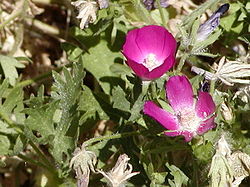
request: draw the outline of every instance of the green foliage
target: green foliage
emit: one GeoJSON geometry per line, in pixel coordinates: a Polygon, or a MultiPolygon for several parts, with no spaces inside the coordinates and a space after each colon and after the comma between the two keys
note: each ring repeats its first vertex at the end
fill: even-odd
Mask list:
{"type": "Polygon", "coordinates": [[[166,167],[170,170],[170,174],[175,178],[172,180],[168,179],[168,181],[171,187],[180,187],[184,185],[187,185],[188,183],[189,178],[177,167],[173,165],[168,165],[170,164],[166,163],[166,167]]]}
{"type": "Polygon", "coordinates": [[[83,90],[81,95],[80,97],[78,109],[79,111],[83,111],[85,113],[81,116],[80,120],[80,124],[82,124],[88,120],[89,118],[94,120],[103,119],[109,119],[108,115],[106,113],[102,108],[102,107],[97,100],[92,92],[87,86],[83,86],[83,90]]]}
{"type": "Polygon", "coordinates": [[[14,86],[16,82],[16,80],[18,77],[17,67],[18,68],[24,68],[25,66],[17,60],[15,58],[7,56],[0,55],[0,62],[3,72],[5,76],[5,78],[8,78],[9,80],[10,85],[14,86]]]}
{"type": "Polygon", "coordinates": [[[115,83],[112,78],[118,76],[110,71],[110,67],[114,64],[115,59],[121,57],[121,54],[117,52],[110,52],[110,50],[107,45],[107,43],[105,40],[101,40],[100,43],[93,48],[91,48],[87,51],[90,53],[87,53],[83,54],[81,58],[83,65],[83,67],[93,75],[98,81],[105,93],[109,94],[110,92],[111,86],[115,84],[115,83]]]}
{"type": "Polygon", "coordinates": [[[83,68],[81,63],[74,64],[71,72],[65,68],[63,69],[63,73],[61,76],[58,72],[53,72],[53,76],[55,81],[52,88],[53,90],[51,94],[52,95],[50,103],[45,103],[43,92],[43,88],[41,88],[39,92],[37,97],[33,97],[27,102],[34,107],[23,110],[28,116],[25,122],[25,132],[29,139],[38,143],[43,144],[48,144],[50,152],[57,163],[67,165],[69,165],[63,161],[70,159],[70,154],[75,146],[75,141],[74,139],[76,131],[72,134],[67,134],[70,127],[72,127],[73,123],[76,123],[79,118],[77,110],[77,103],[78,103],[82,87],[82,82],[85,75],[83,68]],[[66,157],[62,158],[64,153],[66,157]]]}
{"type": "MultiPolygon", "coordinates": [[[[77,27],[70,27],[68,38],[61,45],[70,63],[40,77],[25,81],[19,82],[22,78],[22,70],[25,66],[20,61],[31,61],[26,57],[17,58],[0,55],[1,72],[0,89],[0,156],[16,156],[38,167],[34,171],[36,185],[42,185],[42,179],[47,179],[47,186],[74,186],[76,182],[70,168],[70,162],[78,145],[84,143],[86,151],[92,151],[96,156],[98,160],[97,164],[92,163],[96,171],[101,170],[108,171],[111,166],[115,165],[116,159],[121,154],[125,153],[130,157],[131,170],[141,172],[130,180],[130,186],[149,186],[153,187],[164,186],[178,187],[194,185],[199,186],[208,185],[208,179],[213,186],[219,186],[225,183],[227,175],[233,178],[226,153],[218,153],[218,142],[221,136],[225,134],[229,137],[228,142],[231,151],[240,150],[250,155],[249,100],[249,84],[245,87],[240,84],[229,86],[218,80],[207,80],[210,84],[210,92],[216,105],[215,120],[217,127],[202,135],[196,135],[191,142],[184,142],[182,136],[170,137],[164,135],[165,128],[156,121],[143,114],[143,107],[146,100],[151,100],[165,110],[176,116],[176,121],[180,122],[178,111],[173,110],[166,95],[165,86],[166,81],[173,75],[184,75],[188,76],[193,88],[195,99],[205,78],[204,74],[195,76],[190,70],[190,66],[198,66],[212,73],[216,73],[219,56],[224,56],[233,61],[238,61],[244,65],[248,64],[249,42],[249,2],[230,2],[230,10],[220,18],[220,26],[203,41],[197,41],[197,32],[201,23],[201,18],[208,9],[214,12],[223,1],[219,0],[213,0],[207,1],[194,10],[183,6],[182,11],[177,10],[176,5],[147,11],[141,0],[121,0],[119,1],[110,1],[110,7],[96,11],[97,20],[87,28],[83,30],[77,27]],[[140,80],[126,64],[121,52],[126,33],[132,29],[152,24],[171,26],[173,19],[182,19],[180,24],[175,27],[180,28],[176,38],[180,44],[178,49],[176,61],[177,68],[169,71],[159,78],[150,82],[140,80]],[[40,80],[49,77],[53,82],[52,87],[37,85],[40,80]],[[225,102],[233,117],[229,120],[225,119],[225,113],[222,106],[225,102]],[[235,52],[236,44],[241,44],[245,51],[235,52]],[[193,12],[189,15],[181,15],[181,11],[193,12]],[[205,168],[211,165],[209,173],[205,168]],[[199,178],[203,174],[207,179],[199,178]],[[32,83],[31,87],[25,87],[32,83]]],[[[90,172],[90,186],[103,186],[104,181],[96,173],[90,172]]],[[[0,160],[0,166],[4,167],[8,164],[0,160]]],[[[188,3],[184,1],[179,3],[188,3]]]]}

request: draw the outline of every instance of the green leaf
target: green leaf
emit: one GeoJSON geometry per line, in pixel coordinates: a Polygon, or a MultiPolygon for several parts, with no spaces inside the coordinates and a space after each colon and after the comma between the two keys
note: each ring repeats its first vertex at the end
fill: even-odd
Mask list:
{"type": "Polygon", "coordinates": [[[10,145],[11,145],[9,140],[7,136],[3,135],[0,135],[0,146],[1,144],[0,149],[0,155],[5,155],[9,154],[10,150],[8,149],[10,149],[10,145]]]}
{"type": "Polygon", "coordinates": [[[29,115],[25,122],[26,127],[30,129],[32,131],[37,131],[40,135],[39,141],[43,141],[44,139],[49,141],[49,137],[54,137],[56,133],[55,132],[53,117],[55,112],[59,105],[59,102],[57,101],[45,105],[39,108],[32,109],[32,108],[25,109],[24,112],[29,115]]]}
{"type": "Polygon", "coordinates": [[[129,67],[122,64],[115,63],[110,66],[110,70],[111,72],[116,74],[119,75],[125,75],[132,76],[132,71],[129,67]]]}
{"type": "MultiPolygon", "coordinates": [[[[0,91],[2,96],[3,96],[2,99],[4,100],[3,104],[0,104],[0,112],[2,116],[6,116],[6,118],[9,118],[17,124],[23,124],[25,119],[25,115],[22,113],[21,113],[24,107],[23,102],[23,93],[22,88],[18,87],[10,89],[6,88],[9,86],[8,82],[4,81],[2,85],[0,86],[3,90],[0,91]]],[[[11,134],[16,133],[15,129],[10,128],[8,124],[2,121],[1,122],[2,124],[0,128],[0,132],[3,132],[11,134]]]]}
{"type": "Polygon", "coordinates": [[[179,187],[186,186],[188,183],[189,178],[183,173],[180,169],[173,165],[168,165],[170,164],[166,163],[166,167],[170,170],[170,173],[174,178],[172,182],[169,178],[168,181],[169,182],[171,186],[175,187],[179,187]]]}
{"type": "Polygon", "coordinates": [[[81,62],[73,65],[73,67],[72,76],[70,73],[67,69],[63,68],[63,75],[58,74],[57,72],[53,72],[53,77],[55,81],[55,82],[52,87],[52,92],[51,94],[53,99],[58,100],[60,101],[59,106],[59,107],[62,112],[62,116],[60,122],[57,127],[56,129],[57,131],[61,131],[61,133],[65,134],[70,126],[70,123],[76,111],[72,110],[75,105],[77,100],[79,97],[83,79],[85,75],[81,62]]]}
{"type": "Polygon", "coordinates": [[[190,35],[189,39],[190,38],[191,39],[190,44],[191,45],[193,45],[195,43],[197,35],[197,32],[199,28],[200,24],[200,20],[198,19],[196,19],[193,24],[192,27],[190,35]]]}
{"type": "Polygon", "coordinates": [[[64,51],[66,51],[67,55],[67,58],[71,61],[78,61],[79,58],[83,52],[83,50],[75,45],[68,43],[64,42],[66,43],[62,43],[61,46],[64,51]]]}
{"type": "Polygon", "coordinates": [[[237,15],[235,14],[229,14],[229,15],[220,19],[220,24],[222,27],[223,28],[228,32],[231,30],[233,24],[237,18],[237,15]]]}
{"type": "Polygon", "coordinates": [[[213,144],[210,142],[206,143],[204,146],[203,144],[198,146],[194,148],[194,155],[200,160],[204,162],[207,162],[212,158],[214,149],[213,144]]]}
{"type": "Polygon", "coordinates": [[[55,111],[50,117],[50,122],[59,121],[55,128],[55,138],[51,144],[50,151],[58,163],[64,164],[66,163],[62,162],[63,158],[63,153],[66,154],[66,158],[69,159],[69,150],[74,150],[74,142],[72,137],[66,136],[67,130],[71,127],[73,118],[77,117],[76,123],[78,119],[77,114],[78,114],[77,109],[77,103],[79,99],[81,91],[83,79],[85,75],[82,64],[78,63],[73,65],[72,72],[71,72],[65,68],[63,69],[63,73],[61,76],[58,72],[53,72],[52,75],[55,81],[52,87],[52,91],[51,95],[54,100],[59,101],[59,106],[53,111],[60,110],[60,112],[55,115],[55,111]]]}
{"type": "Polygon", "coordinates": [[[100,119],[109,119],[108,115],[106,113],[102,108],[98,101],[96,99],[92,92],[87,86],[83,86],[83,90],[81,95],[80,98],[79,104],[77,109],[81,111],[86,112],[81,116],[80,120],[80,124],[82,124],[87,121],[87,119],[91,118],[96,119],[97,119],[97,113],[99,118],[100,116],[100,119]]]}
{"type": "Polygon", "coordinates": [[[174,111],[172,107],[167,103],[165,103],[167,102],[160,99],[157,99],[158,103],[162,106],[160,107],[167,111],[173,114],[174,114],[174,111]]]}
{"type": "Polygon", "coordinates": [[[121,57],[122,57],[120,53],[116,52],[112,52],[108,47],[106,41],[102,40],[101,39],[100,43],[93,48],[90,48],[88,53],[83,54],[81,59],[84,67],[88,71],[93,74],[98,81],[102,88],[103,88],[104,92],[108,94],[110,91],[110,85],[115,83],[111,81],[107,83],[104,78],[117,77],[117,75],[110,71],[111,64],[112,65],[113,65],[116,58],[121,57]]]}
{"type": "Polygon", "coordinates": [[[16,69],[19,68],[24,68],[25,66],[14,58],[12,57],[0,55],[0,61],[5,77],[9,79],[9,83],[13,86],[15,85],[16,81],[16,80],[18,77],[18,73],[16,69]]]}
{"type": "Polygon", "coordinates": [[[126,95],[122,88],[119,86],[118,86],[116,87],[112,90],[113,104],[114,102],[113,107],[118,109],[121,110],[130,112],[130,102],[126,99],[126,95]]]}
{"type": "Polygon", "coordinates": [[[138,119],[142,116],[141,112],[143,108],[143,106],[145,102],[144,95],[142,94],[141,93],[135,102],[131,109],[131,115],[129,119],[129,121],[134,121],[138,119]]]}
{"type": "Polygon", "coordinates": [[[13,155],[17,155],[23,150],[24,146],[24,144],[20,136],[21,135],[19,135],[16,140],[16,142],[13,149],[13,155]]]}

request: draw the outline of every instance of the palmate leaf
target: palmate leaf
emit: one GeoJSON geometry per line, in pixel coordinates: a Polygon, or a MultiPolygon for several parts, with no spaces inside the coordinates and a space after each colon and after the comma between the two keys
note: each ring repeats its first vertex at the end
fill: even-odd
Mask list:
{"type": "Polygon", "coordinates": [[[111,72],[110,68],[114,63],[115,59],[122,56],[121,54],[117,52],[113,52],[108,48],[108,44],[106,41],[102,40],[101,39],[100,43],[93,48],[90,48],[88,53],[83,54],[81,58],[84,68],[85,68],[96,78],[106,94],[109,94],[111,85],[116,83],[111,81],[114,80],[109,78],[113,77],[117,77],[117,75],[112,72],[111,72]]]}
{"type": "Polygon", "coordinates": [[[56,161],[61,162],[62,160],[63,153],[68,154],[68,150],[74,149],[74,142],[71,137],[65,136],[68,130],[71,125],[72,120],[77,113],[76,107],[76,103],[80,95],[80,91],[82,87],[82,82],[85,75],[82,64],[78,63],[73,65],[72,75],[67,69],[63,69],[63,75],[59,75],[57,72],[53,72],[53,77],[55,81],[53,85],[52,90],[53,90],[51,94],[54,100],[59,100],[59,107],[61,118],[57,125],[55,129],[55,138],[53,142],[52,141],[52,146],[50,150],[56,161]]]}
{"type": "Polygon", "coordinates": [[[92,92],[87,86],[83,86],[83,90],[81,95],[78,107],[78,110],[81,111],[86,112],[81,116],[80,120],[80,124],[82,124],[91,118],[95,120],[99,119],[109,119],[108,115],[106,113],[102,108],[98,101],[96,99],[92,92]]]}
{"type": "Polygon", "coordinates": [[[39,134],[39,139],[38,137],[37,140],[34,140],[39,142],[37,143],[48,143],[49,139],[49,137],[53,138],[55,135],[55,131],[53,117],[55,112],[59,105],[59,102],[57,101],[45,105],[41,107],[33,109],[31,108],[25,109],[24,112],[29,115],[25,122],[26,128],[34,132],[38,132],[39,134]]]}
{"type": "Polygon", "coordinates": [[[78,63],[73,65],[71,72],[65,68],[64,68],[61,76],[58,72],[53,72],[54,83],[52,89],[51,97],[52,101],[44,104],[43,87],[39,89],[38,96],[36,97],[32,97],[27,103],[29,104],[30,108],[23,110],[28,116],[25,122],[25,133],[29,138],[38,143],[43,144],[49,144],[49,150],[52,155],[57,163],[62,164],[67,164],[67,162],[63,162],[63,154],[65,159],[69,159],[69,154],[75,147],[75,143],[73,137],[76,133],[72,134],[66,134],[71,126],[74,117],[74,123],[77,123],[79,121],[76,117],[78,113],[77,110],[77,102],[81,93],[82,83],[85,73],[83,69],[82,64],[78,63]]]}

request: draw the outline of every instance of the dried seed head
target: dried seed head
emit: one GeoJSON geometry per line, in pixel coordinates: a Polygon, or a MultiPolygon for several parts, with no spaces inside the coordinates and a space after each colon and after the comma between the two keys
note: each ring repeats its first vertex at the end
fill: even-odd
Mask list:
{"type": "Polygon", "coordinates": [[[73,154],[74,155],[70,162],[70,166],[71,168],[72,166],[76,173],[77,182],[77,186],[80,187],[87,187],[89,182],[89,179],[90,171],[95,172],[94,167],[97,161],[95,153],[90,151],[86,151],[84,147],[80,148],[76,148],[73,154]]]}
{"type": "Polygon", "coordinates": [[[245,79],[249,77],[250,77],[250,64],[245,63],[240,61],[230,61],[228,60],[224,57],[222,57],[219,62],[219,63],[214,65],[218,66],[215,69],[216,72],[214,73],[209,72],[199,68],[193,66],[191,70],[192,71],[198,74],[203,75],[204,75],[206,79],[211,80],[219,80],[223,82],[225,84],[229,86],[233,86],[235,83],[246,84],[250,84],[250,80],[245,79]]]}
{"type": "Polygon", "coordinates": [[[128,179],[140,173],[138,172],[132,172],[132,165],[127,162],[131,159],[125,154],[121,155],[120,155],[114,167],[108,172],[104,172],[100,170],[97,171],[102,174],[109,182],[109,186],[112,187],[120,187],[124,186],[124,185],[128,179]]]}
{"type": "Polygon", "coordinates": [[[233,173],[235,179],[233,183],[235,185],[233,186],[238,186],[244,178],[249,176],[250,174],[250,156],[245,153],[239,152],[241,151],[235,151],[229,158],[229,163],[232,169],[233,173]]]}
{"type": "Polygon", "coordinates": [[[226,157],[231,155],[231,150],[229,145],[225,138],[225,135],[221,135],[221,138],[218,140],[217,145],[216,153],[219,153],[226,157]]]}
{"type": "Polygon", "coordinates": [[[233,116],[232,109],[225,104],[225,103],[224,101],[221,105],[221,109],[222,115],[225,120],[230,122],[231,120],[232,122],[233,116]]]}
{"type": "Polygon", "coordinates": [[[88,27],[88,24],[91,23],[95,22],[96,18],[97,18],[96,13],[98,9],[97,4],[95,1],[87,0],[80,0],[76,1],[71,3],[71,4],[76,7],[79,11],[79,13],[77,17],[75,18],[81,19],[80,26],[81,29],[88,27]]]}
{"type": "Polygon", "coordinates": [[[233,179],[233,173],[229,164],[227,157],[230,156],[231,152],[229,145],[225,139],[224,135],[223,134],[217,143],[217,145],[216,154],[213,156],[211,165],[208,176],[209,177],[211,178],[211,185],[212,187],[223,186],[228,187],[232,185],[233,179]]]}

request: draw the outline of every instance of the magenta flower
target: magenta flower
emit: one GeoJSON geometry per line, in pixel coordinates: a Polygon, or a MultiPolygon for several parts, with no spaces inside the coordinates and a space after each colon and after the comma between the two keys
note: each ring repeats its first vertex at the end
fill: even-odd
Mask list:
{"type": "Polygon", "coordinates": [[[153,25],[149,25],[151,26],[146,26],[140,29],[135,29],[129,32],[126,37],[126,41],[123,47],[123,53],[126,58],[126,62],[132,69],[136,74],[138,76],[144,80],[150,80],[155,79],[160,77],[168,70],[174,65],[175,61],[176,41],[172,35],[164,27],[153,25]]]}
{"type": "Polygon", "coordinates": [[[211,96],[208,92],[198,91],[198,99],[196,100],[193,93],[192,86],[186,77],[187,76],[173,76],[167,81],[166,85],[166,89],[167,97],[172,108],[174,112],[174,114],[166,111],[159,107],[152,101],[147,101],[144,105],[143,112],[158,121],[162,126],[171,131],[165,132],[165,135],[170,136],[177,136],[181,135],[184,136],[186,141],[190,141],[195,135],[202,135],[210,129],[215,127],[214,119],[215,105],[211,96]]]}

